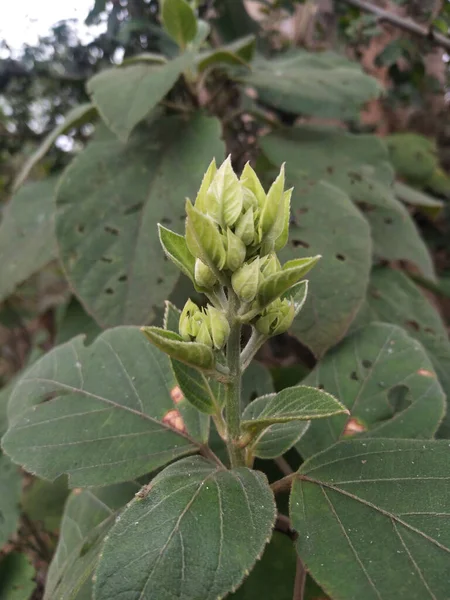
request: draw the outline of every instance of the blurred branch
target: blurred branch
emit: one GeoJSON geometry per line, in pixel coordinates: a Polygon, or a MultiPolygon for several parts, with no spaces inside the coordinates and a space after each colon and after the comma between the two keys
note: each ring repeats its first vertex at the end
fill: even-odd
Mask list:
{"type": "Polygon", "coordinates": [[[432,27],[428,27],[420,25],[411,19],[400,16],[363,0],[339,0],[372,14],[378,17],[380,22],[385,21],[405,31],[426,39],[431,42],[444,48],[450,51],[450,38],[447,37],[435,31],[432,27]]]}

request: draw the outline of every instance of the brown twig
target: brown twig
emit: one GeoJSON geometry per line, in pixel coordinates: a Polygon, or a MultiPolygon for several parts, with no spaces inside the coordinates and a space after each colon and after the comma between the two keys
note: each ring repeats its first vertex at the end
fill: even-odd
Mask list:
{"type": "Polygon", "coordinates": [[[293,596],[293,600],[304,600],[305,587],[306,579],[306,571],[302,561],[298,556],[297,558],[296,575],[295,579],[293,596]]]}
{"type": "Polygon", "coordinates": [[[417,23],[413,19],[402,17],[364,0],[340,0],[346,3],[378,17],[379,20],[387,22],[405,31],[426,39],[431,42],[450,51],[450,39],[444,35],[437,32],[431,27],[423,26],[417,23]]]}
{"type": "Polygon", "coordinates": [[[297,539],[298,535],[296,531],[292,528],[290,520],[286,515],[279,513],[277,517],[274,529],[290,537],[294,541],[297,539]]]}

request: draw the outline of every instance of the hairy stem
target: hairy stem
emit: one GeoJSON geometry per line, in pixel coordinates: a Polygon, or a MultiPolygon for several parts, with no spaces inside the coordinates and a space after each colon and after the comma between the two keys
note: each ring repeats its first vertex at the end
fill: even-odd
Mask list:
{"type": "Polygon", "coordinates": [[[256,329],[253,329],[252,334],[246,346],[241,354],[241,370],[244,371],[248,367],[252,360],[255,355],[268,338],[264,335],[259,333],[256,329]]]}
{"type": "Polygon", "coordinates": [[[230,372],[230,381],[226,387],[226,417],[228,437],[227,442],[228,450],[230,457],[232,467],[245,465],[244,450],[239,447],[239,441],[241,434],[240,427],[241,405],[241,379],[242,373],[240,363],[240,351],[241,323],[235,319],[237,298],[230,294],[230,317],[231,325],[226,354],[228,367],[230,372]]]}
{"type": "Polygon", "coordinates": [[[294,479],[297,475],[296,473],[292,473],[283,478],[271,484],[271,488],[274,494],[280,493],[282,492],[289,491],[291,487],[292,483],[294,479]]]}

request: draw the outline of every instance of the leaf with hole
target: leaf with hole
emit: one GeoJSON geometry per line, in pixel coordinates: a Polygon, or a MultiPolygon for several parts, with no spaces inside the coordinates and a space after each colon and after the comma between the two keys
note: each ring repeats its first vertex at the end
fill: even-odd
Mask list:
{"type": "Polygon", "coordinates": [[[302,456],[306,458],[323,450],[346,436],[360,431],[364,436],[391,438],[433,438],[443,418],[445,410],[445,397],[431,362],[422,346],[399,327],[383,323],[373,323],[348,337],[325,356],[303,382],[324,389],[338,398],[350,411],[352,417],[338,416],[328,419],[326,424],[314,421],[297,446],[302,456]]]}
{"type": "Polygon", "coordinates": [[[450,495],[449,491],[450,469],[448,441],[439,441],[367,439],[341,442],[304,462],[293,483],[290,502],[291,521],[297,531],[302,532],[297,541],[297,551],[314,579],[335,599],[363,598],[369,600],[404,598],[409,600],[442,599],[447,597],[449,588],[448,574],[450,566],[450,495]]]}
{"type": "MultiPolygon", "coordinates": [[[[450,344],[446,328],[438,312],[416,285],[405,275],[399,271],[386,268],[375,268],[372,273],[366,300],[353,326],[355,330],[374,321],[382,321],[394,324],[404,328],[412,338],[417,339],[425,349],[432,363],[445,394],[450,398],[450,344]]],[[[438,434],[443,437],[450,437],[450,412],[447,408],[446,414],[438,434]]]]}
{"type": "Polygon", "coordinates": [[[69,474],[69,487],[103,485],[125,481],[149,472],[181,456],[197,451],[200,444],[186,432],[184,423],[172,397],[177,387],[168,358],[147,341],[137,327],[121,327],[108,330],[96,339],[91,346],[85,347],[81,336],[51,351],[31,367],[16,385],[9,404],[10,427],[3,439],[4,448],[14,461],[42,478],[53,480],[63,473],[69,474]]]}
{"type": "Polygon", "coordinates": [[[95,596],[97,600],[105,600],[117,596],[143,600],[157,598],[161,600],[180,598],[187,600],[215,600],[236,589],[261,555],[266,544],[270,539],[275,518],[275,502],[266,478],[262,473],[244,468],[229,470],[218,468],[203,458],[194,457],[181,460],[169,466],[153,480],[147,497],[130,503],[110,532],[102,553],[101,561],[96,573],[95,596]]]}
{"type": "Polygon", "coordinates": [[[71,493],[66,504],[63,516],[58,544],[50,565],[46,582],[44,600],[53,600],[60,598],[75,600],[92,600],[92,576],[98,562],[101,549],[101,543],[114,523],[120,511],[124,506],[139,490],[141,486],[135,482],[129,482],[100,488],[94,488],[82,490],[78,489],[71,493]]]}
{"type": "Polygon", "coordinates": [[[296,187],[295,195],[308,195],[316,182],[320,180],[326,181],[345,191],[360,209],[370,225],[375,257],[394,261],[405,260],[415,264],[427,277],[434,278],[434,270],[431,257],[406,207],[396,199],[393,186],[394,174],[390,164],[387,150],[382,140],[372,135],[356,135],[345,132],[341,129],[330,127],[304,125],[286,131],[273,133],[261,139],[261,146],[267,157],[276,165],[286,161],[287,174],[296,187]]]}
{"type": "Polygon", "coordinates": [[[187,121],[178,117],[161,118],[148,129],[138,131],[126,145],[114,140],[91,142],[74,160],[63,175],[57,194],[56,234],[58,239],[61,260],[70,284],[86,309],[104,327],[122,324],[147,324],[154,318],[154,306],[160,306],[172,291],[179,277],[179,270],[166,259],[158,238],[157,222],[179,231],[183,229],[185,216],[184,201],[186,196],[194,196],[203,173],[213,156],[220,160],[224,153],[218,120],[198,115],[187,121]]]}
{"type": "Polygon", "coordinates": [[[276,394],[258,398],[248,405],[242,416],[242,428],[255,435],[274,423],[286,423],[300,420],[305,421],[327,417],[341,413],[348,413],[346,408],[330,394],[314,388],[302,385],[284,389],[276,394]]]}
{"type": "Polygon", "coordinates": [[[4,300],[15,291],[16,287],[56,258],[57,252],[53,231],[54,227],[54,197],[57,177],[50,177],[42,181],[28,184],[18,191],[4,209],[0,230],[0,255],[2,259],[2,268],[0,272],[0,300],[4,300]]]}

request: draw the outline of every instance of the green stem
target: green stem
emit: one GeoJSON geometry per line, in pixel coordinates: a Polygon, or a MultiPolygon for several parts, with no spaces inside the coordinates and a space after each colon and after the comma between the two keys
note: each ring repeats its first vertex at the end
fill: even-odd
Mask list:
{"type": "Polygon", "coordinates": [[[236,320],[235,315],[237,300],[231,292],[230,297],[230,318],[231,324],[230,333],[227,344],[227,350],[226,354],[228,367],[230,371],[230,381],[227,385],[226,400],[227,445],[232,467],[245,466],[245,453],[243,449],[239,447],[239,441],[241,434],[240,427],[241,405],[241,381],[240,350],[241,328],[240,322],[236,320]]]}

